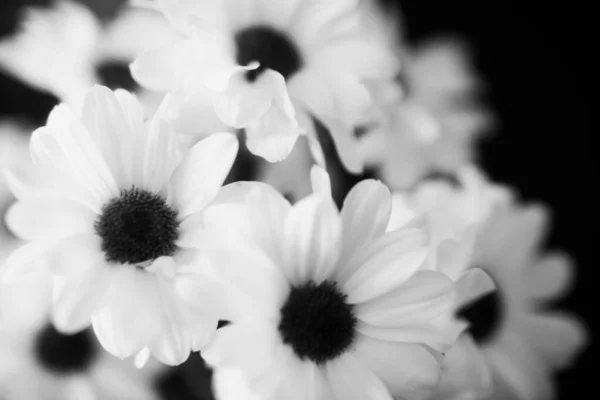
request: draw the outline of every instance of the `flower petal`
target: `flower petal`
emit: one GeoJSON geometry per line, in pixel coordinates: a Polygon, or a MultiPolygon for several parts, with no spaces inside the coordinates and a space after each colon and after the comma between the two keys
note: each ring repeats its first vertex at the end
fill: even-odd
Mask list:
{"type": "Polygon", "coordinates": [[[64,392],[59,395],[62,398],[66,400],[96,400],[96,394],[91,381],[85,376],[74,376],[69,378],[68,378],[64,384],[64,392]]]}
{"type": "Polygon", "coordinates": [[[245,372],[250,379],[254,375],[258,375],[268,367],[273,358],[279,342],[278,332],[275,326],[266,321],[246,321],[227,326],[218,330],[212,342],[202,352],[202,356],[208,364],[216,368],[231,367],[239,368],[245,372]]]}
{"type": "Polygon", "coordinates": [[[394,326],[381,326],[371,325],[360,321],[356,329],[363,336],[375,339],[398,343],[424,344],[440,352],[447,351],[454,342],[457,336],[454,332],[450,332],[440,327],[439,324],[432,322],[420,322],[399,323],[394,326]]]}
{"type": "Polygon", "coordinates": [[[363,302],[388,292],[400,286],[414,274],[423,264],[429,252],[427,245],[428,238],[423,229],[402,229],[385,235],[374,241],[356,256],[348,262],[338,275],[338,282],[342,282],[343,291],[348,294],[348,302],[354,304],[363,302]]]}
{"type": "Polygon", "coordinates": [[[190,151],[188,155],[174,172],[171,178],[171,191],[172,201],[179,213],[180,219],[201,210],[214,199],[228,174],[235,159],[238,148],[237,138],[231,133],[217,133],[197,143],[190,151]]]}
{"type": "Polygon", "coordinates": [[[186,322],[180,310],[180,305],[176,303],[176,295],[173,288],[170,283],[159,280],[157,289],[160,307],[159,309],[162,313],[160,322],[161,324],[158,337],[152,342],[148,346],[156,358],[163,363],[169,365],[178,365],[184,362],[188,357],[194,345],[194,335],[186,330],[186,322]]]}
{"type": "Polygon", "coordinates": [[[135,174],[135,183],[139,182],[139,186],[152,193],[156,193],[164,197],[168,196],[167,190],[169,189],[168,182],[174,171],[181,164],[183,157],[182,146],[187,152],[188,146],[183,147],[179,139],[182,138],[173,132],[170,125],[159,117],[155,117],[155,119],[147,123],[142,133],[145,135],[144,139],[137,150],[143,152],[142,156],[135,156],[141,161],[137,167],[135,174]]]}
{"type": "Polygon", "coordinates": [[[88,268],[86,273],[83,278],[75,282],[66,282],[66,284],[55,284],[54,289],[54,301],[52,318],[55,325],[60,331],[67,333],[77,332],[85,328],[91,324],[91,317],[98,310],[110,284],[114,276],[103,260],[88,268]]]}
{"type": "Polygon", "coordinates": [[[470,335],[466,334],[461,336],[459,340],[450,350],[444,358],[442,379],[437,389],[433,399],[440,400],[470,398],[485,398],[492,393],[492,378],[491,371],[484,357],[470,335]]]}
{"type": "Polygon", "coordinates": [[[92,317],[93,328],[100,343],[108,352],[117,357],[124,358],[132,356],[147,346],[149,341],[156,337],[161,328],[158,322],[160,310],[160,299],[158,298],[154,274],[147,273],[131,267],[121,266],[114,273],[113,282],[106,294],[102,306],[92,317]]]}
{"type": "Polygon", "coordinates": [[[222,315],[221,318],[236,321],[241,318],[249,316],[264,318],[277,318],[284,301],[289,291],[289,285],[282,272],[280,266],[276,265],[268,255],[254,246],[246,246],[241,242],[234,251],[222,251],[211,254],[210,259],[214,263],[218,276],[225,282],[222,302],[231,306],[223,308],[227,310],[228,315],[222,315]]]}
{"type": "Polygon", "coordinates": [[[471,268],[462,275],[456,282],[456,291],[457,297],[455,301],[456,307],[458,308],[483,296],[497,289],[494,281],[486,272],[479,268],[471,268]]]}
{"type": "Polygon", "coordinates": [[[527,294],[537,300],[548,300],[557,298],[566,293],[571,286],[574,276],[574,262],[569,256],[563,253],[550,253],[537,263],[531,267],[526,273],[526,280],[527,294]]]}
{"type": "Polygon", "coordinates": [[[527,342],[527,340],[518,336],[511,332],[504,336],[497,345],[485,350],[485,355],[494,370],[494,391],[505,398],[515,398],[542,400],[552,398],[553,384],[548,373],[543,368],[543,361],[527,342]],[[504,392],[498,390],[508,390],[510,397],[504,392]]]}
{"type": "Polygon", "coordinates": [[[14,233],[19,237],[30,241],[37,240],[55,241],[79,233],[92,233],[94,228],[94,222],[96,215],[88,208],[80,204],[66,200],[30,198],[16,203],[7,211],[6,218],[7,224],[14,233]]]}
{"type": "MultiPolygon", "coordinates": [[[[243,235],[250,236],[242,240],[258,244],[279,266],[283,264],[281,253],[281,239],[284,235],[285,223],[292,208],[291,204],[273,187],[260,182],[235,182],[222,188],[212,204],[216,205],[220,203],[227,204],[232,203],[247,209],[243,211],[233,211],[238,215],[239,219],[236,224],[228,226],[219,222],[219,213],[215,213],[207,209],[205,223],[208,228],[223,232],[229,237],[234,238],[243,235]],[[210,213],[216,218],[209,218],[210,213]]],[[[223,240],[222,236],[219,240],[223,240]]]]}
{"type": "Polygon", "coordinates": [[[552,313],[538,314],[527,318],[525,328],[527,332],[527,337],[536,339],[531,341],[531,346],[539,351],[542,357],[554,368],[564,368],[570,366],[573,362],[575,358],[585,346],[588,341],[586,330],[580,320],[572,316],[561,313],[554,312],[552,313]]]}
{"type": "Polygon", "coordinates": [[[118,189],[115,181],[106,163],[103,159],[84,128],[76,121],[62,115],[64,108],[57,107],[53,112],[50,118],[61,119],[63,123],[67,125],[59,130],[47,127],[40,128],[33,133],[30,144],[30,148],[33,162],[58,182],[58,176],[66,182],[55,188],[56,193],[88,205],[91,209],[98,212],[105,201],[118,194],[118,189]],[[61,194],[61,187],[73,185],[65,192],[61,194]]]}
{"type": "Polygon", "coordinates": [[[46,243],[33,242],[24,245],[12,252],[4,262],[0,266],[0,283],[5,284],[10,284],[17,283],[29,277],[37,276],[49,273],[47,262],[45,262],[46,254],[49,250],[50,246],[46,243]]]}
{"type": "Polygon", "coordinates": [[[134,79],[146,88],[157,91],[168,91],[175,90],[191,83],[196,80],[198,87],[201,81],[198,74],[205,69],[205,61],[210,59],[199,42],[193,39],[178,40],[141,54],[130,66],[131,73],[134,79]]]}
{"type": "Polygon", "coordinates": [[[214,371],[212,380],[213,390],[216,398],[220,400],[258,400],[260,399],[252,390],[245,374],[237,368],[220,368],[214,371]]]}
{"type": "Polygon", "coordinates": [[[252,153],[260,156],[271,162],[277,162],[287,158],[295,144],[298,136],[304,132],[296,120],[294,108],[288,95],[283,76],[275,71],[267,70],[263,74],[269,74],[274,86],[278,88],[275,93],[271,107],[264,113],[262,117],[255,122],[248,125],[246,131],[248,148],[252,153]]]}
{"type": "Polygon", "coordinates": [[[223,90],[219,90],[221,85],[215,86],[212,90],[217,90],[213,96],[213,103],[217,114],[224,123],[238,129],[246,127],[260,118],[271,108],[275,97],[287,96],[280,91],[286,91],[285,86],[282,88],[272,74],[262,73],[255,82],[248,82],[246,75],[249,70],[257,69],[257,65],[252,65],[247,67],[239,66],[233,68],[229,71],[223,73],[224,77],[213,78],[213,81],[224,81],[223,90]]]}
{"type": "Polygon", "coordinates": [[[348,353],[345,353],[335,360],[330,362],[325,365],[325,370],[330,385],[337,398],[345,400],[362,400],[366,399],[375,400],[394,400],[388,389],[379,377],[361,362],[357,357],[348,353]]]}
{"type": "Polygon", "coordinates": [[[332,0],[325,3],[319,2],[305,2],[298,10],[296,16],[288,28],[295,36],[303,38],[304,45],[311,49],[322,44],[325,39],[332,39],[328,36],[338,33],[338,29],[345,25],[343,22],[354,21],[358,5],[358,0],[332,0]]]}
{"type": "Polygon", "coordinates": [[[93,234],[82,233],[65,238],[56,244],[51,254],[47,257],[49,268],[53,275],[70,282],[80,279],[88,273],[88,269],[104,260],[104,256],[101,250],[101,239],[97,236],[93,234]]]}
{"type": "Polygon", "coordinates": [[[389,220],[391,211],[391,197],[389,189],[381,182],[373,180],[364,180],[353,187],[345,199],[341,214],[344,231],[343,238],[343,247],[342,254],[347,258],[374,239],[384,234],[386,230],[389,220]]]}
{"type": "Polygon", "coordinates": [[[165,118],[171,122],[176,132],[189,135],[198,138],[203,138],[215,132],[228,131],[230,128],[225,124],[221,120],[217,115],[213,105],[212,92],[204,89],[188,94],[183,90],[173,94],[172,102],[167,109],[165,118]]]}
{"type": "Polygon", "coordinates": [[[284,263],[283,267],[286,275],[292,284],[305,282],[312,279],[317,285],[329,278],[338,261],[341,244],[341,220],[337,209],[332,199],[325,199],[314,194],[297,203],[292,209],[285,224],[283,251],[284,263]]]}
{"type": "Polygon", "coordinates": [[[326,377],[321,368],[316,364],[299,359],[290,346],[281,346],[277,358],[261,378],[265,381],[268,377],[276,382],[277,386],[272,393],[267,393],[261,392],[264,398],[299,400],[309,399],[322,400],[335,398],[328,383],[326,381],[326,377]],[[271,370],[276,368],[280,369],[279,373],[271,370]]]}
{"type": "Polygon", "coordinates": [[[96,86],[87,93],[83,102],[81,113],[81,120],[96,148],[102,156],[111,172],[119,188],[123,188],[133,184],[140,184],[134,180],[132,171],[135,165],[134,156],[138,150],[139,138],[142,134],[143,114],[133,106],[137,100],[130,98],[122,90],[120,96],[121,102],[112,90],[101,86],[96,86]]]}
{"type": "Polygon", "coordinates": [[[433,320],[444,313],[449,312],[454,308],[454,300],[455,296],[453,282],[443,274],[433,271],[419,271],[404,284],[395,290],[362,303],[355,305],[356,316],[364,322],[377,326],[394,326],[400,324],[405,324],[415,321],[425,322],[433,320]]]}
{"type": "MultiPolygon", "coordinates": [[[[315,164],[311,169],[310,174],[313,193],[328,198],[332,198],[332,193],[330,177],[325,169],[315,164]]],[[[344,214],[342,209],[342,223],[344,214]]]]}
{"type": "Polygon", "coordinates": [[[383,381],[393,395],[403,399],[412,399],[419,400],[429,398],[439,382],[441,371],[439,360],[435,357],[422,345],[389,342],[365,337],[360,337],[356,342],[356,346],[353,355],[362,362],[383,381]]]}

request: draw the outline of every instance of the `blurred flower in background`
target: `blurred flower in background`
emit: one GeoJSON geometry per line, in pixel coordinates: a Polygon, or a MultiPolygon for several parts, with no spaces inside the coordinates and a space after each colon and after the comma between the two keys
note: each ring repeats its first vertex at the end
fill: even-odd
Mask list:
{"type": "Polygon", "coordinates": [[[51,281],[50,275],[32,275],[15,286],[0,285],[0,391],[0,399],[9,400],[158,400],[154,386],[154,380],[163,367],[157,364],[150,364],[147,369],[139,370],[129,361],[119,360],[104,351],[91,331],[87,330],[74,334],[62,334],[50,323],[51,281]]]}
{"type": "Polygon", "coordinates": [[[14,35],[0,40],[0,66],[28,84],[41,90],[49,92],[73,106],[79,103],[87,90],[97,83],[102,83],[114,89],[121,88],[136,91],[144,106],[147,115],[151,116],[162,98],[161,94],[143,90],[135,84],[129,73],[128,65],[140,53],[152,45],[156,45],[173,39],[176,34],[157,12],[139,9],[128,9],[119,14],[118,18],[105,25],[101,23],[88,7],[72,0],[60,0],[47,7],[29,7],[24,9],[19,31],[14,35]]]}
{"type": "Polygon", "coordinates": [[[475,160],[475,147],[481,135],[489,131],[493,121],[489,112],[480,100],[483,85],[470,64],[466,44],[455,39],[443,38],[428,41],[417,46],[407,45],[401,57],[403,65],[398,83],[404,95],[400,99],[386,96],[379,100],[384,113],[367,125],[360,141],[360,148],[367,165],[375,167],[382,180],[392,188],[397,189],[408,188],[432,172],[455,173],[462,165],[475,160]]]}
{"type": "MultiPolygon", "coordinates": [[[[438,181],[425,181],[410,192],[395,194],[392,228],[422,212],[432,218],[432,237],[441,243],[437,253],[442,270],[454,279],[460,271],[471,271],[476,268],[486,272],[495,283],[496,290],[471,290],[471,294],[481,294],[465,298],[457,305],[456,314],[470,324],[469,329],[447,355],[445,362],[446,371],[435,399],[484,398],[531,400],[551,399],[555,393],[552,381],[554,372],[568,366],[586,344],[585,329],[577,318],[561,312],[549,310],[552,301],[564,295],[570,286],[574,267],[568,256],[559,252],[545,252],[542,242],[548,231],[549,211],[541,204],[521,205],[509,188],[491,183],[473,167],[463,167],[456,182],[438,181]]],[[[472,289],[483,282],[471,278],[461,282],[472,289]]]]}

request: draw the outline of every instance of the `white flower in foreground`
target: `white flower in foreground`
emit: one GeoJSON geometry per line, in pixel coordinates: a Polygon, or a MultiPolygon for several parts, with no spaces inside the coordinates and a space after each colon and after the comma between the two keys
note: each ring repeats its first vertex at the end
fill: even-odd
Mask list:
{"type": "Polygon", "coordinates": [[[447,261],[438,263],[439,269],[457,282],[456,315],[470,322],[470,327],[447,355],[445,361],[445,375],[434,399],[480,398],[492,392],[492,398],[529,400],[548,399],[553,395],[552,372],[568,365],[585,343],[585,332],[577,320],[565,314],[547,310],[547,304],[566,290],[572,273],[572,265],[567,257],[560,253],[541,254],[540,243],[546,231],[547,210],[539,205],[518,205],[507,188],[491,184],[472,168],[462,172],[457,186],[440,182],[427,182],[420,185],[412,195],[396,195],[394,205],[402,212],[396,215],[400,224],[412,215],[405,210],[408,204],[415,213],[429,213],[434,235],[441,244],[437,253],[447,261]],[[485,276],[474,271],[484,270],[493,279],[497,290],[492,292],[485,276]],[[462,247],[447,238],[455,239],[463,234],[462,247]],[[464,224],[470,220],[472,224],[468,230],[464,224]]]}
{"type": "Polygon", "coordinates": [[[226,234],[237,245],[237,252],[223,251],[219,256],[220,269],[228,281],[228,294],[234,305],[233,324],[220,329],[202,355],[212,367],[239,369],[248,379],[249,390],[261,399],[392,399],[394,395],[404,399],[424,399],[431,395],[440,377],[441,352],[447,350],[457,337],[457,326],[446,324],[444,318],[453,303],[454,289],[451,280],[441,273],[420,270],[429,251],[426,232],[416,224],[386,234],[390,208],[390,193],[384,185],[375,181],[363,181],[350,192],[340,214],[330,196],[329,179],[323,169],[313,168],[315,193],[292,206],[275,190],[255,184],[238,203],[224,205],[221,213],[246,224],[226,234]]]}
{"type": "Polygon", "coordinates": [[[86,95],[81,115],[76,115],[63,105],[57,107],[50,115],[47,125],[34,132],[30,144],[31,156],[37,170],[33,181],[24,181],[13,175],[9,176],[13,191],[19,200],[7,213],[7,223],[18,236],[30,242],[11,255],[2,269],[3,281],[14,281],[24,274],[35,272],[34,260],[41,257],[50,257],[49,266],[55,276],[53,321],[63,332],[77,332],[91,323],[102,345],[113,354],[123,358],[148,349],[163,363],[178,364],[185,360],[191,350],[201,348],[216,329],[218,319],[212,312],[220,302],[216,301],[217,289],[212,285],[211,268],[193,248],[203,248],[201,233],[204,226],[194,222],[217,194],[236,156],[238,145],[236,137],[228,133],[217,133],[193,146],[184,157],[180,140],[159,117],[145,123],[140,104],[128,93],[97,86],[86,95]]]}
{"type": "Polygon", "coordinates": [[[161,95],[139,88],[134,88],[135,83],[129,74],[128,65],[135,57],[148,48],[149,44],[156,45],[172,40],[177,36],[160,14],[146,10],[128,9],[106,26],[102,26],[100,22],[87,7],[76,2],[63,0],[55,2],[51,7],[26,7],[21,23],[20,31],[12,37],[7,37],[0,41],[0,66],[25,82],[39,89],[50,92],[71,106],[78,104],[90,88],[97,83],[111,87],[132,90],[136,89],[147,115],[151,115],[160,101],[161,95]]]}
{"type": "MultiPolygon", "coordinates": [[[[29,162],[28,141],[28,135],[27,128],[16,122],[6,120],[0,122],[0,171],[9,168],[22,169],[29,162]]],[[[6,184],[3,175],[0,173],[0,263],[18,245],[18,241],[5,225],[4,220],[5,213],[15,199],[6,184]]]]}
{"type": "Polygon", "coordinates": [[[140,371],[129,362],[117,359],[105,352],[89,330],[70,335],[60,334],[49,322],[49,307],[51,303],[51,286],[50,275],[30,277],[18,285],[7,287],[0,284],[0,399],[9,400],[152,400],[157,398],[152,389],[152,380],[157,371],[153,368],[140,371]],[[14,311],[9,314],[7,310],[14,311]]]}
{"type": "Polygon", "coordinates": [[[388,48],[370,37],[364,26],[358,0],[290,0],[215,0],[193,2],[180,0],[139,0],[135,2],[159,9],[187,37],[142,55],[132,66],[134,77],[144,86],[158,90],[172,90],[183,102],[204,103],[208,87],[218,116],[229,126],[246,129],[248,149],[271,162],[283,160],[290,152],[299,134],[305,132],[316,142],[313,117],[321,121],[330,131],[344,165],[354,173],[362,169],[352,132],[371,104],[363,80],[390,78],[396,71],[396,60],[388,48]]]}
{"type": "Polygon", "coordinates": [[[384,101],[379,105],[384,111],[383,115],[371,121],[369,132],[361,138],[360,150],[366,164],[380,168],[381,179],[394,189],[403,189],[411,186],[417,181],[432,172],[453,172],[474,158],[473,150],[478,138],[490,128],[491,120],[489,113],[476,100],[482,84],[471,69],[465,47],[459,42],[445,39],[429,42],[413,50],[407,50],[402,58],[401,82],[405,97],[399,101],[384,101]]]}

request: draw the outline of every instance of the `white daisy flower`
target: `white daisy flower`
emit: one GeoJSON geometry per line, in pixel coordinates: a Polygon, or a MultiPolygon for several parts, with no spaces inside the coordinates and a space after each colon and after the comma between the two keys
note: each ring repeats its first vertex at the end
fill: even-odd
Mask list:
{"type": "MultiPolygon", "coordinates": [[[[473,150],[478,138],[491,127],[491,116],[475,98],[483,85],[475,75],[469,63],[467,50],[463,44],[454,40],[444,39],[429,42],[412,50],[407,49],[402,58],[401,82],[404,95],[402,99],[374,93],[374,99],[380,98],[380,106],[384,113],[367,124],[368,132],[361,138],[360,151],[367,165],[377,167],[384,182],[394,189],[405,189],[432,172],[453,172],[474,158],[473,150]]],[[[386,93],[391,90],[386,87],[386,93]]]]}
{"type": "Polygon", "coordinates": [[[184,158],[181,141],[159,117],[145,123],[140,104],[129,93],[96,86],[86,96],[81,115],[74,114],[63,104],[51,112],[47,125],[34,132],[29,146],[37,175],[29,182],[9,174],[13,191],[20,200],[7,212],[7,223],[18,236],[30,242],[11,255],[2,269],[4,281],[12,281],[36,268],[30,261],[40,257],[50,257],[50,267],[55,276],[53,321],[60,330],[68,333],[81,330],[91,323],[102,345],[114,355],[123,358],[142,351],[151,353],[166,364],[178,364],[186,359],[191,349],[197,350],[205,344],[217,326],[218,290],[214,287],[211,267],[192,248],[206,246],[202,239],[203,225],[197,222],[205,208],[217,194],[236,156],[238,145],[236,137],[228,133],[217,133],[193,146],[184,158]]]}
{"type": "Polygon", "coordinates": [[[424,399],[431,395],[439,380],[441,355],[457,337],[459,327],[446,324],[444,317],[453,302],[453,283],[443,273],[419,270],[428,253],[427,233],[417,223],[386,234],[390,208],[390,193],[384,185],[375,181],[363,181],[350,192],[340,214],[331,199],[329,178],[321,168],[313,168],[313,181],[315,193],[292,206],[274,189],[256,184],[235,204],[225,205],[221,213],[246,224],[223,234],[238,245],[236,253],[224,251],[216,257],[228,283],[229,297],[237,306],[233,307],[232,324],[220,329],[202,355],[212,367],[238,369],[248,377],[250,389],[261,399],[390,399],[394,396],[407,399],[424,399]]]}
{"type": "Polygon", "coordinates": [[[127,65],[138,55],[147,49],[150,43],[156,45],[173,39],[177,35],[160,14],[148,10],[128,9],[119,15],[117,19],[104,27],[87,7],[76,2],[66,0],[56,1],[52,7],[29,7],[25,9],[20,30],[15,36],[6,38],[0,41],[0,66],[25,82],[41,90],[52,93],[62,101],[73,106],[80,103],[85,94],[93,85],[98,83],[115,89],[120,88],[136,91],[145,108],[146,115],[152,115],[161,99],[161,95],[137,87],[130,75],[127,65]]]}
{"type": "Polygon", "coordinates": [[[47,275],[30,277],[18,285],[7,287],[0,285],[0,397],[4,400],[152,400],[157,398],[152,388],[153,379],[158,370],[153,368],[140,371],[128,362],[120,360],[106,353],[89,330],[69,335],[60,333],[49,322],[49,306],[51,302],[51,277],[47,275]]]}
{"type": "Polygon", "coordinates": [[[492,398],[529,400],[553,398],[552,372],[568,365],[585,343],[584,330],[576,319],[563,313],[546,310],[548,303],[565,291],[572,275],[572,265],[568,258],[562,253],[541,254],[540,244],[546,231],[547,210],[539,205],[519,205],[507,188],[490,183],[473,168],[461,171],[458,186],[440,182],[422,183],[412,195],[396,195],[394,206],[398,205],[397,222],[401,223],[412,216],[407,210],[407,205],[416,213],[427,212],[432,220],[434,239],[441,243],[437,252],[452,262],[440,263],[441,271],[456,280],[459,293],[456,305],[456,315],[470,322],[470,328],[447,355],[445,362],[446,371],[435,399],[481,398],[492,391],[492,398]],[[497,291],[490,291],[490,285],[477,270],[483,270],[494,280],[497,291]],[[463,248],[443,239],[456,237],[463,234],[463,248]],[[477,224],[467,228],[467,221],[477,224]]]}
{"type": "Polygon", "coordinates": [[[355,173],[363,168],[357,153],[352,132],[354,126],[364,115],[370,104],[370,97],[362,81],[369,79],[386,79],[396,72],[396,59],[387,48],[371,38],[364,26],[358,0],[333,0],[325,2],[318,0],[233,0],[192,2],[179,0],[139,0],[135,2],[159,9],[187,37],[142,55],[132,66],[134,77],[147,88],[175,91],[177,97],[193,103],[197,97],[203,104],[207,87],[210,91],[216,112],[227,125],[246,130],[248,149],[271,162],[283,160],[290,152],[299,134],[305,132],[316,143],[315,127],[312,118],[316,118],[329,129],[345,166],[355,173]]]}
{"type": "MultiPolygon", "coordinates": [[[[14,121],[4,120],[0,122],[0,171],[8,168],[21,169],[26,165],[29,160],[27,128],[23,125],[14,121]]],[[[0,173],[0,264],[4,259],[20,243],[8,229],[4,222],[4,216],[6,211],[14,201],[15,199],[5,182],[4,176],[0,173]]]]}

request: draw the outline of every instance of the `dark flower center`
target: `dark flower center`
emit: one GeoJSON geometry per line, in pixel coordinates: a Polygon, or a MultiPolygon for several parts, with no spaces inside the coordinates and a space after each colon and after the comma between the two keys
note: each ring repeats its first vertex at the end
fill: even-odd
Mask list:
{"type": "Polygon", "coordinates": [[[117,61],[105,61],[98,66],[96,70],[101,82],[106,86],[113,90],[120,89],[124,89],[133,92],[139,89],[139,85],[134,80],[127,64],[117,61]]]}
{"type": "Polygon", "coordinates": [[[260,67],[255,70],[247,72],[246,76],[249,82],[254,82],[263,71],[268,68],[279,72],[286,80],[299,70],[303,64],[299,50],[290,38],[285,33],[266,26],[255,26],[240,30],[235,36],[235,40],[237,48],[237,54],[236,59],[239,65],[247,65],[254,61],[260,62],[260,67]]]}
{"type": "Polygon", "coordinates": [[[310,282],[301,286],[293,287],[286,302],[281,310],[281,318],[279,329],[283,342],[291,346],[298,357],[302,359],[308,359],[320,365],[339,356],[352,345],[355,335],[355,328],[357,321],[353,313],[353,307],[346,303],[346,295],[341,293],[334,282],[326,281],[319,285],[310,282]]]}
{"type": "Polygon", "coordinates": [[[49,323],[43,330],[38,333],[34,347],[34,353],[36,358],[43,367],[52,372],[60,374],[68,374],[85,372],[94,362],[98,353],[95,341],[89,330],[70,335],[63,334],[59,332],[49,323]]]}
{"type": "Polygon", "coordinates": [[[490,342],[496,335],[501,325],[504,311],[502,307],[501,296],[499,289],[487,294],[464,306],[457,311],[457,317],[464,319],[470,324],[468,331],[470,333],[477,344],[484,344],[490,342]]]}
{"type": "Polygon", "coordinates": [[[95,224],[96,232],[102,240],[102,249],[108,262],[138,264],[153,260],[162,256],[170,256],[175,253],[178,234],[179,223],[177,219],[177,212],[170,208],[162,197],[143,190],[133,188],[122,192],[120,196],[111,200],[103,207],[102,211],[95,224]]]}

